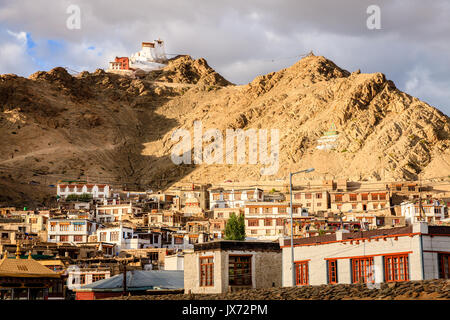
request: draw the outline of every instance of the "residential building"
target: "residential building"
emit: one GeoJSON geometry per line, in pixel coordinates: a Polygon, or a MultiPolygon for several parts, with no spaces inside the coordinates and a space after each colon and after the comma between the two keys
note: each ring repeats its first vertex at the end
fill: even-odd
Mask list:
{"type": "Polygon", "coordinates": [[[48,220],[47,231],[48,237],[47,242],[56,242],[79,243],[84,243],[88,242],[88,237],[96,232],[97,227],[97,223],[93,221],[86,219],[69,219],[53,218],[48,220]]]}
{"type": "MultiPolygon", "coordinates": [[[[246,236],[249,238],[265,239],[270,240],[274,240],[286,234],[285,227],[285,223],[286,219],[290,218],[290,203],[262,202],[246,202],[244,207],[246,236]]],[[[303,210],[303,212],[300,204],[295,204],[293,207],[293,217],[297,218],[308,215],[307,211],[303,210]]]]}
{"type": "Polygon", "coordinates": [[[385,210],[390,208],[390,202],[389,191],[385,190],[369,191],[355,190],[357,191],[349,191],[345,192],[337,191],[330,192],[330,205],[331,211],[336,212],[353,212],[376,211],[385,210]]]}
{"type": "Polygon", "coordinates": [[[173,211],[158,211],[155,209],[150,213],[148,213],[148,224],[149,226],[153,226],[164,227],[162,226],[171,227],[180,227],[183,223],[183,214],[179,212],[173,211]]]}
{"type": "Polygon", "coordinates": [[[70,195],[76,195],[87,194],[91,195],[93,199],[104,198],[109,198],[110,194],[110,186],[106,184],[61,184],[57,183],[57,196],[62,199],[66,198],[70,195]]]}
{"type": "Polygon", "coordinates": [[[323,190],[316,190],[310,189],[310,190],[293,192],[293,203],[300,204],[303,208],[307,208],[309,213],[313,214],[317,212],[326,212],[330,207],[330,197],[328,192],[323,190]]]}
{"type": "Polygon", "coordinates": [[[141,207],[136,206],[131,202],[128,203],[112,205],[97,205],[96,210],[96,221],[101,223],[114,222],[118,222],[124,220],[125,215],[130,215],[132,216],[142,214],[143,210],[141,207]]]}
{"type": "MultiPolygon", "coordinates": [[[[358,232],[349,232],[345,230],[340,230],[332,234],[308,238],[294,239],[294,249],[295,277],[296,285],[319,285],[341,283],[345,284],[358,283],[374,284],[384,282],[393,282],[415,280],[424,280],[450,277],[448,266],[450,255],[450,226],[430,226],[423,221],[409,226],[358,232]]],[[[281,241],[283,273],[283,286],[292,286],[293,276],[292,272],[290,239],[284,239],[281,241]]]]}
{"type": "Polygon", "coordinates": [[[174,270],[183,271],[184,269],[184,255],[182,254],[176,254],[172,255],[169,255],[165,257],[164,268],[164,270],[174,270]]]}
{"type": "Polygon", "coordinates": [[[436,200],[433,200],[428,203],[422,203],[422,211],[419,204],[420,203],[403,202],[401,205],[401,216],[405,218],[407,224],[412,224],[421,221],[425,221],[429,223],[436,223],[447,218],[448,216],[448,209],[446,205],[436,200]]]}
{"type": "Polygon", "coordinates": [[[257,241],[226,241],[222,240],[193,245],[194,249],[192,253],[186,253],[184,259],[184,287],[185,293],[226,293],[226,292],[250,288],[257,289],[277,287],[281,286],[281,251],[278,243],[257,241]]]}
{"type": "Polygon", "coordinates": [[[68,273],[67,284],[67,289],[72,290],[78,289],[85,285],[93,283],[101,280],[110,278],[111,274],[111,269],[106,267],[90,268],[86,268],[80,267],[76,265],[72,265],[67,268],[68,273]]]}
{"type": "Polygon", "coordinates": [[[130,227],[125,226],[121,224],[113,226],[99,228],[97,231],[97,241],[115,245],[116,254],[120,253],[122,250],[135,249],[141,249],[153,247],[161,247],[162,241],[160,233],[156,232],[136,232],[130,227]]]}
{"type": "Polygon", "coordinates": [[[263,202],[263,190],[258,188],[251,188],[249,189],[230,189],[232,190],[216,189],[210,190],[210,210],[217,208],[239,208],[243,207],[246,202],[252,202],[250,201],[259,202],[263,202]]]}

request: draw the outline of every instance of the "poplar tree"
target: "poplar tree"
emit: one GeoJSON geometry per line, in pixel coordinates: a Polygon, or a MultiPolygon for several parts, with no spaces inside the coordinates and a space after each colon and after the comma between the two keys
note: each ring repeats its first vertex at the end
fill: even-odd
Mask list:
{"type": "Polygon", "coordinates": [[[246,236],[245,233],[245,224],[244,215],[240,214],[238,218],[235,214],[236,213],[232,213],[227,223],[225,231],[225,239],[228,240],[233,240],[244,241],[246,236]]]}

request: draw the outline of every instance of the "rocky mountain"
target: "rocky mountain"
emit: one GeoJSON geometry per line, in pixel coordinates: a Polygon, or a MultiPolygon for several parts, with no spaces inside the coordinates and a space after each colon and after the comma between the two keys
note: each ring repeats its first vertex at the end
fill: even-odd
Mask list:
{"type": "MultiPolygon", "coordinates": [[[[285,179],[289,172],[308,167],[317,168],[310,178],[345,177],[356,180],[393,180],[448,176],[450,172],[450,119],[433,107],[401,91],[381,73],[365,74],[358,71],[350,73],[323,57],[309,55],[288,68],[255,78],[250,84],[238,86],[231,84],[211,68],[204,59],[193,60],[190,56],[180,56],[170,61],[166,68],[136,79],[109,73],[99,69],[92,73],[84,72],[72,77],[64,68],[55,68],[48,72],[36,72],[27,79],[9,74],[0,76],[0,132],[4,138],[0,148],[0,202],[20,202],[39,203],[55,193],[55,189],[45,187],[61,179],[85,179],[131,188],[164,188],[178,181],[219,182],[229,179],[236,181],[252,181],[285,179]],[[225,139],[227,129],[279,130],[279,168],[273,175],[261,175],[260,169],[266,164],[173,164],[170,154],[178,142],[170,138],[176,129],[187,129],[193,137],[193,121],[201,121],[204,134],[207,129],[218,129],[225,139]],[[332,131],[334,149],[319,149],[322,135],[332,131]]],[[[212,142],[207,140],[205,146],[212,142]]]]}

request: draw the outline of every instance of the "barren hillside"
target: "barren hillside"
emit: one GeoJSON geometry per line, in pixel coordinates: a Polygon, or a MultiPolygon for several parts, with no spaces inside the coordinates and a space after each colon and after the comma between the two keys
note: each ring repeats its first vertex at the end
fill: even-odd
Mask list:
{"type": "Polygon", "coordinates": [[[204,59],[194,60],[185,55],[172,60],[164,70],[151,73],[144,79],[134,79],[107,73],[100,69],[93,73],[84,72],[74,78],[62,68],[33,74],[28,79],[11,75],[0,75],[0,132],[4,138],[0,148],[0,203],[15,201],[39,202],[56,190],[45,186],[64,178],[80,178],[134,188],[151,188],[164,187],[178,181],[219,182],[228,179],[236,181],[284,179],[289,171],[307,167],[316,167],[311,179],[325,176],[346,177],[359,180],[398,179],[416,179],[420,172],[422,178],[450,175],[450,120],[446,115],[425,103],[400,91],[382,73],[366,74],[358,72],[349,73],[323,57],[308,56],[286,69],[256,78],[245,86],[234,86],[209,67],[204,59]],[[194,120],[201,120],[204,130],[218,128],[225,138],[225,129],[278,129],[280,138],[279,169],[275,175],[260,176],[261,164],[228,165],[228,164],[175,166],[169,157],[176,142],[171,140],[172,131],[182,128],[192,132],[194,120]],[[334,150],[318,150],[318,140],[333,125],[338,133],[334,150]]]}

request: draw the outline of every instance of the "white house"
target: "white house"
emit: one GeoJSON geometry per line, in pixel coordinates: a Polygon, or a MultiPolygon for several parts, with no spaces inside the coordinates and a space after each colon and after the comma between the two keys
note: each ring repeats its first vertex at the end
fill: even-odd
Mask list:
{"type": "Polygon", "coordinates": [[[184,255],[180,254],[175,254],[173,255],[165,256],[164,266],[164,270],[176,270],[180,271],[184,270],[184,255]]]}
{"type": "Polygon", "coordinates": [[[364,283],[370,285],[385,282],[393,282],[449,278],[450,240],[450,226],[430,226],[425,221],[408,226],[385,229],[378,229],[361,232],[349,232],[345,230],[340,230],[333,234],[304,238],[294,239],[294,257],[291,259],[291,248],[290,239],[281,239],[280,244],[282,251],[282,286],[292,286],[294,278],[296,286],[311,285],[364,283]],[[293,271],[292,259],[295,263],[293,271]]]}
{"type": "Polygon", "coordinates": [[[104,242],[116,245],[117,253],[118,253],[122,250],[135,249],[139,249],[155,247],[157,248],[161,247],[161,233],[135,233],[133,229],[122,225],[112,227],[100,228],[97,231],[97,238],[98,242],[104,242]]]}
{"type": "Polygon", "coordinates": [[[130,215],[139,214],[143,212],[142,208],[135,206],[131,202],[126,204],[104,205],[97,205],[96,210],[96,221],[101,223],[122,221],[123,215],[130,214],[130,215]]]}
{"type": "Polygon", "coordinates": [[[76,265],[72,265],[67,268],[68,277],[67,280],[67,286],[69,290],[79,289],[81,287],[85,285],[90,284],[97,281],[110,278],[111,273],[109,268],[81,268],[76,265]]]}
{"type": "Polygon", "coordinates": [[[448,210],[446,206],[438,202],[440,201],[431,201],[432,203],[422,203],[423,212],[421,212],[420,207],[418,203],[404,202],[401,205],[401,215],[405,217],[406,224],[412,224],[420,221],[422,214],[423,221],[430,223],[435,223],[439,221],[443,220],[448,217],[448,210]]]}
{"type": "Polygon", "coordinates": [[[253,201],[258,202],[263,201],[263,190],[258,188],[252,188],[250,189],[230,189],[232,190],[215,189],[210,191],[210,210],[217,208],[239,208],[244,206],[245,202],[253,201]]]}
{"type": "Polygon", "coordinates": [[[92,198],[96,199],[101,198],[108,198],[110,195],[110,186],[106,184],[57,184],[57,196],[62,199],[64,199],[68,196],[73,194],[74,195],[88,194],[92,196],[92,198]]]}
{"type": "Polygon", "coordinates": [[[88,242],[88,238],[91,234],[95,233],[97,228],[97,224],[93,221],[86,219],[49,219],[47,228],[48,238],[48,242],[59,242],[80,243],[84,243],[88,242]]]}

